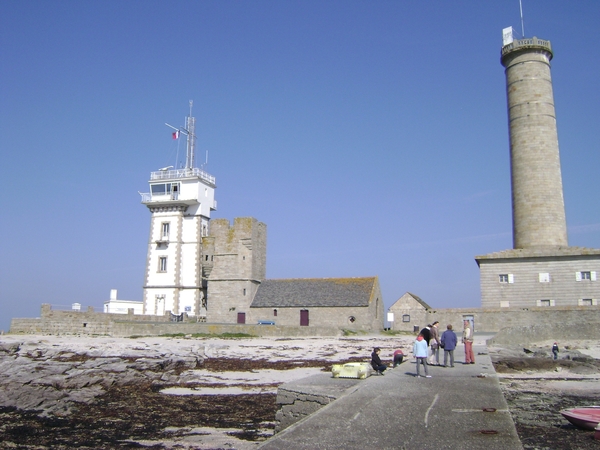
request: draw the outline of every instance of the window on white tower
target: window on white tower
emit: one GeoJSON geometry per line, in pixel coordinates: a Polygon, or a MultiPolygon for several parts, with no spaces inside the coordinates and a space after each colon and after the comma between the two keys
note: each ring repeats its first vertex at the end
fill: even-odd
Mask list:
{"type": "Polygon", "coordinates": [[[161,234],[162,238],[169,238],[170,224],[169,222],[165,222],[163,223],[162,224],[162,230],[161,234]]]}
{"type": "Polygon", "coordinates": [[[166,272],[167,270],[167,257],[159,257],[159,272],[166,272]]]}

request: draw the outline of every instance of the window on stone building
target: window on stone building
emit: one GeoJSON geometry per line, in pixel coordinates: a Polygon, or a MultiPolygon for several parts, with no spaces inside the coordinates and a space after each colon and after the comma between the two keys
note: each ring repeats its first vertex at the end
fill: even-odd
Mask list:
{"type": "Polygon", "coordinates": [[[167,257],[165,256],[161,257],[159,257],[159,266],[158,271],[161,272],[166,272],[167,270],[167,257]]]}
{"type": "Polygon", "coordinates": [[[246,293],[246,288],[244,288],[243,290],[243,294],[245,297],[246,293]]]}
{"type": "Polygon", "coordinates": [[[550,274],[548,273],[539,273],[539,282],[542,283],[549,283],[550,281],[550,274]]]}
{"type": "Polygon", "coordinates": [[[405,313],[402,317],[402,321],[405,322],[410,322],[410,315],[406,314],[405,313]]]}
{"type": "Polygon", "coordinates": [[[163,223],[162,224],[162,228],[161,237],[164,238],[169,238],[170,224],[169,222],[165,222],[163,223]]]}
{"type": "Polygon", "coordinates": [[[579,271],[581,272],[576,272],[576,281],[584,281],[582,280],[596,281],[596,272],[594,271],[579,271]]]}
{"type": "Polygon", "coordinates": [[[502,283],[514,283],[514,275],[512,274],[500,274],[499,277],[499,282],[502,283]]]}
{"type": "Polygon", "coordinates": [[[273,315],[276,316],[277,316],[278,312],[277,309],[274,309],[273,311],[273,315]]]}
{"type": "Polygon", "coordinates": [[[545,307],[554,306],[554,300],[546,299],[541,299],[543,300],[538,300],[538,302],[537,306],[545,307]]]}
{"type": "Polygon", "coordinates": [[[510,307],[510,302],[508,301],[500,301],[500,307],[502,308],[506,308],[510,307]]]}
{"type": "Polygon", "coordinates": [[[357,319],[353,316],[350,316],[348,319],[349,323],[351,323],[351,324],[355,322],[356,320],[357,319]]]}
{"type": "Polygon", "coordinates": [[[579,303],[578,301],[579,306],[590,306],[594,305],[594,303],[593,299],[589,298],[587,299],[579,299],[579,303]]]}

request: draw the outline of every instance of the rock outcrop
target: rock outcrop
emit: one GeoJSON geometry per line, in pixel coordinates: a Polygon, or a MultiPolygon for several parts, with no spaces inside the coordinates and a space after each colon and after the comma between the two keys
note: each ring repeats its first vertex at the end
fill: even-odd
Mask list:
{"type": "Polygon", "coordinates": [[[204,347],[190,347],[182,351],[173,353],[171,348],[166,349],[162,346],[137,345],[134,340],[129,348],[117,347],[110,350],[91,347],[83,351],[80,344],[72,349],[64,346],[53,346],[51,342],[43,340],[25,340],[21,342],[0,342],[0,406],[35,411],[44,416],[51,414],[58,416],[68,415],[75,403],[88,403],[114,385],[128,385],[136,383],[150,383],[162,386],[185,383],[186,372],[199,366],[204,360],[204,347]]]}

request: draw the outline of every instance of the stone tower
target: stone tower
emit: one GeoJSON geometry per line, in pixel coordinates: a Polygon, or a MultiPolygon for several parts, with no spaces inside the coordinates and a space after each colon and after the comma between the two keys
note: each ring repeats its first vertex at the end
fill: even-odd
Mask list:
{"type": "Polygon", "coordinates": [[[210,222],[209,236],[203,237],[203,263],[202,267],[203,275],[207,280],[207,312],[206,321],[213,323],[246,323],[246,317],[249,312],[249,307],[260,284],[266,277],[266,247],[267,229],[265,224],[251,217],[234,218],[233,227],[227,219],[217,219],[210,222]]]}
{"type": "Polygon", "coordinates": [[[505,69],[508,104],[513,220],[513,249],[476,256],[480,271],[481,299],[483,308],[528,308],[532,307],[555,308],[587,307],[597,308],[600,297],[600,286],[597,276],[600,271],[600,249],[568,246],[557,133],[550,64],[553,55],[550,42],[536,38],[513,40],[511,27],[503,29],[504,39],[500,59],[505,69]]]}
{"type": "Polygon", "coordinates": [[[509,124],[513,224],[513,248],[520,249],[539,247],[568,247],[558,142],[550,65],[553,55],[550,42],[535,37],[531,39],[511,40],[502,47],[501,63],[505,67],[509,124]]]}

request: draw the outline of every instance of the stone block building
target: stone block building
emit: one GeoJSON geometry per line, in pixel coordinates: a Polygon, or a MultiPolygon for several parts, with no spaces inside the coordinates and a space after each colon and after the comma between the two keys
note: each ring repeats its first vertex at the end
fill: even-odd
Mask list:
{"type": "Polygon", "coordinates": [[[388,309],[388,313],[393,315],[387,319],[390,323],[390,328],[395,331],[419,331],[427,322],[428,318],[428,312],[433,309],[419,297],[409,292],[407,292],[402,296],[388,309]]]}
{"type": "Polygon", "coordinates": [[[212,219],[209,224],[209,235],[202,239],[202,271],[207,284],[206,307],[206,323],[257,324],[298,327],[333,327],[369,331],[383,329],[384,308],[378,277],[354,278],[295,279],[266,280],[266,256],[267,226],[253,218],[235,218],[233,227],[227,219],[212,219]]]}
{"type": "Polygon", "coordinates": [[[481,295],[481,308],[506,308],[576,306],[597,306],[600,295],[600,283],[597,279],[597,275],[600,271],[600,249],[592,249],[576,247],[567,247],[558,249],[538,248],[509,250],[475,257],[480,269],[481,295]]]}
{"type": "Polygon", "coordinates": [[[234,219],[233,228],[228,219],[213,219],[209,225],[209,236],[203,238],[202,243],[203,250],[202,259],[202,266],[203,276],[207,280],[206,321],[212,323],[246,323],[250,305],[262,280],[266,278],[266,225],[253,218],[247,217],[234,219]]]}
{"type": "Polygon", "coordinates": [[[374,277],[359,278],[288,279],[267,279],[262,282],[250,307],[250,317],[254,322],[293,326],[330,326],[352,330],[371,331],[383,329],[384,308],[378,278],[374,277]]]}

